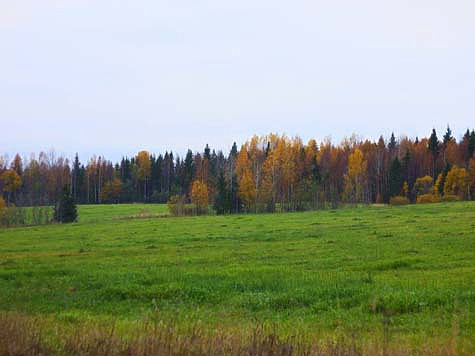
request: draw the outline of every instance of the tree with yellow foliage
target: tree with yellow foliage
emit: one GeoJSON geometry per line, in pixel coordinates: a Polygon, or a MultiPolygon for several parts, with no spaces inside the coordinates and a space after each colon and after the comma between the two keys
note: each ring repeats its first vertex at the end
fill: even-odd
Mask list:
{"type": "Polygon", "coordinates": [[[143,182],[144,190],[143,189],[144,197],[144,201],[147,201],[148,194],[147,193],[147,184],[149,179],[151,175],[151,163],[150,156],[149,152],[145,151],[140,151],[137,156],[136,158],[138,166],[137,177],[139,181],[143,182]]]}
{"type": "Polygon", "coordinates": [[[256,191],[254,182],[252,174],[250,170],[246,170],[240,178],[239,183],[239,189],[238,194],[243,204],[247,211],[250,211],[255,204],[256,196],[256,191]]]}
{"type": "Polygon", "coordinates": [[[11,169],[4,171],[1,177],[0,177],[4,184],[3,191],[7,193],[7,206],[10,206],[11,195],[17,190],[21,187],[22,182],[21,178],[15,170],[11,169]]]}
{"type": "Polygon", "coordinates": [[[345,197],[348,202],[354,203],[363,202],[363,186],[365,183],[367,166],[367,162],[364,160],[362,151],[358,148],[356,148],[353,153],[350,154],[348,161],[348,170],[344,177],[345,185],[345,197]]]}
{"type": "Polygon", "coordinates": [[[465,168],[460,168],[454,165],[448,173],[445,180],[444,189],[444,195],[456,195],[463,199],[468,195],[468,176],[467,172],[465,168]]]}
{"type": "Polygon", "coordinates": [[[206,214],[208,210],[209,198],[208,187],[203,181],[199,180],[195,180],[192,184],[191,192],[190,194],[192,202],[195,206],[197,214],[206,214]]]}
{"type": "Polygon", "coordinates": [[[251,210],[255,205],[257,196],[257,192],[253,174],[249,157],[247,150],[247,144],[242,146],[237,158],[236,165],[236,170],[239,186],[238,195],[245,207],[247,211],[251,210]]]}

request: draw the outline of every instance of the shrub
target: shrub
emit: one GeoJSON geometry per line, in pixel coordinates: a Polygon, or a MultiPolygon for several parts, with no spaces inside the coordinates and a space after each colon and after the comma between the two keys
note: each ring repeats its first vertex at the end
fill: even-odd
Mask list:
{"type": "Polygon", "coordinates": [[[389,203],[391,205],[405,205],[410,204],[410,202],[408,198],[401,196],[395,196],[390,198],[389,203]]]}
{"type": "Polygon", "coordinates": [[[174,195],[172,196],[171,196],[167,203],[168,208],[171,214],[175,216],[180,216],[184,215],[185,200],[185,196],[174,195]]]}
{"type": "Polygon", "coordinates": [[[439,196],[432,194],[424,194],[417,197],[417,202],[418,204],[429,203],[436,203],[441,202],[441,198],[439,196]]]}

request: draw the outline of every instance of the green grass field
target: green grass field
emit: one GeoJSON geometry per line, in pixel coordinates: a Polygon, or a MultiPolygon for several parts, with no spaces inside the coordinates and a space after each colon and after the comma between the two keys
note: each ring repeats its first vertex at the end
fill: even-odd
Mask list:
{"type": "Polygon", "coordinates": [[[47,317],[54,322],[72,324],[87,320],[128,322],[155,318],[184,327],[198,323],[204,328],[245,329],[257,324],[269,325],[277,334],[334,335],[341,333],[357,335],[363,339],[389,332],[393,339],[403,339],[416,343],[427,338],[453,337],[454,327],[460,340],[471,341],[475,336],[475,202],[384,207],[370,207],[297,213],[252,215],[150,218],[126,219],[139,213],[166,214],[165,205],[82,206],[79,210],[80,222],[69,225],[54,225],[0,230],[0,310],[47,317]]]}

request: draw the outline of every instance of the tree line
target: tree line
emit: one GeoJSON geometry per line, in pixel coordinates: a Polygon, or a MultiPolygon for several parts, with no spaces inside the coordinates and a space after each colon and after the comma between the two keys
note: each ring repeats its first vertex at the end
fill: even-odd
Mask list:
{"type": "Polygon", "coordinates": [[[393,133],[387,141],[381,136],[376,142],[360,139],[354,135],[335,145],[329,138],[319,143],[312,138],[305,144],[300,138],[274,134],[252,137],[239,148],[235,142],[228,153],[212,150],[207,144],[202,152],[188,151],[183,158],[168,152],[156,155],[142,150],[133,157],[123,157],[120,162],[114,163],[100,156],[93,156],[83,164],[77,154],[72,161],[51,152],[34,155],[26,159],[17,154],[12,161],[0,156],[0,190],[3,194],[2,205],[33,206],[53,205],[66,187],[77,204],[125,203],[129,202],[168,203],[183,210],[191,202],[195,213],[206,213],[210,205],[218,213],[295,211],[337,206],[342,203],[388,203],[399,200],[410,202],[435,201],[443,199],[475,199],[475,130],[467,130],[458,141],[448,127],[443,136],[438,138],[435,128],[427,138],[396,138],[393,133]]]}

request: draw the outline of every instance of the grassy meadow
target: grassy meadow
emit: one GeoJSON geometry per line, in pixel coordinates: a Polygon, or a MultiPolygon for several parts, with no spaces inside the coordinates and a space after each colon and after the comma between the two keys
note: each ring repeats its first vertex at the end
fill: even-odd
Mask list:
{"type": "Polygon", "coordinates": [[[54,339],[51,330],[60,325],[67,331],[83,325],[114,325],[115,332],[126,334],[142,322],[173,326],[176,333],[186,333],[198,328],[203,332],[225,332],[231,334],[248,334],[260,327],[287,340],[298,339],[307,342],[317,339],[334,340],[345,336],[370,345],[375,339],[388,344],[407,345],[411,349],[423,345],[450,342],[456,353],[474,353],[475,323],[475,202],[459,202],[395,207],[374,206],[310,212],[277,214],[186,217],[180,218],[166,217],[166,205],[110,205],[80,206],[79,222],[74,224],[2,229],[0,233],[0,315],[40,319],[52,344],[54,339]]]}

